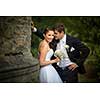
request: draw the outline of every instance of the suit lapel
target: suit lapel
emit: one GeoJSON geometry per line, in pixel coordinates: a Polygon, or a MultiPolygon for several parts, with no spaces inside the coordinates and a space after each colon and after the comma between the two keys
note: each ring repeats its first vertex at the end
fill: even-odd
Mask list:
{"type": "Polygon", "coordinates": [[[70,36],[66,34],[66,45],[70,46],[69,47],[67,50],[66,48],[67,52],[70,52],[72,45],[71,46],[70,36]]]}

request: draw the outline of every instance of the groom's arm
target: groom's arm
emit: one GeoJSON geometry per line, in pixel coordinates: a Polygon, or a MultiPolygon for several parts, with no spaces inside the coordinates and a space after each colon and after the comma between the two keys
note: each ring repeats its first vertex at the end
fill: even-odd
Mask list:
{"type": "Polygon", "coordinates": [[[43,32],[39,30],[35,27],[34,27],[32,28],[31,29],[32,33],[39,37],[39,38],[43,39],[44,37],[43,36],[43,32]]]}
{"type": "Polygon", "coordinates": [[[74,37],[70,36],[69,37],[69,41],[67,42],[70,42],[71,46],[76,50],[71,51],[70,49],[70,53],[69,51],[70,55],[72,55],[72,57],[70,58],[75,59],[73,58],[77,59],[77,61],[81,64],[83,64],[88,56],[90,52],[90,49],[78,39],[74,37]]]}
{"type": "Polygon", "coordinates": [[[76,47],[80,52],[79,62],[82,63],[84,63],[90,52],[90,49],[88,47],[78,40],[77,40],[76,44],[74,41],[76,47]]]}
{"type": "MultiPolygon", "coordinates": [[[[86,72],[84,67],[84,63],[90,52],[90,49],[78,39],[70,36],[67,37],[69,37],[68,40],[69,40],[68,43],[70,42],[71,47],[72,47],[76,50],[70,51],[69,50],[68,56],[69,54],[69,58],[72,59],[70,60],[76,63],[79,67],[78,68],[79,73],[84,74],[86,72]]],[[[75,68],[76,67],[72,67],[75,65],[71,66],[71,68],[75,68]]]]}

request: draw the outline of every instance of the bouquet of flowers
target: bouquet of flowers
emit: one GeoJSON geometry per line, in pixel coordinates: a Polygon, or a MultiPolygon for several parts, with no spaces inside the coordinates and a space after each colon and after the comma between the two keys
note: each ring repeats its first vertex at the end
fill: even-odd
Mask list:
{"type": "Polygon", "coordinates": [[[66,47],[68,50],[69,46],[67,45],[65,45],[63,49],[59,49],[55,51],[54,55],[57,57],[59,57],[61,60],[69,57],[68,56],[66,53],[68,53],[66,51],[66,47]]]}
{"type": "Polygon", "coordinates": [[[64,59],[64,53],[59,49],[60,50],[56,50],[54,54],[55,56],[61,58],[59,59],[64,59]]]}

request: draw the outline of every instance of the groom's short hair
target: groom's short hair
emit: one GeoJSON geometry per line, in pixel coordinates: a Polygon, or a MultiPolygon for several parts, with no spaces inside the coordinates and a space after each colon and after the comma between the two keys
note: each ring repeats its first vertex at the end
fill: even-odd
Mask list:
{"type": "Polygon", "coordinates": [[[63,23],[58,23],[54,26],[54,30],[56,30],[61,33],[63,31],[65,34],[65,27],[63,23]]]}

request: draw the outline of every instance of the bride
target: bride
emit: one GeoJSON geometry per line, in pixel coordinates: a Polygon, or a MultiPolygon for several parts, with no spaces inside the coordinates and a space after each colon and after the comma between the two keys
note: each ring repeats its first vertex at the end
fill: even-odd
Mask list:
{"type": "Polygon", "coordinates": [[[41,41],[39,45],[39,56],[40,68],[40,72],[39,76],[41,84],[42,83],[62,83],[62,81],[60,77],[55,69],[52,65],[54,63],[56,63],[60,61],[60,59],[58,57],[52,60],[50,60],[53,54],[54,54],[53,49],[51,49],[49,43],[53,40],[54,36],[54,31],[52,29],[46,28],[44,31],[44,35],[43,33],[44,37],[44,40],[41,41]]]}

